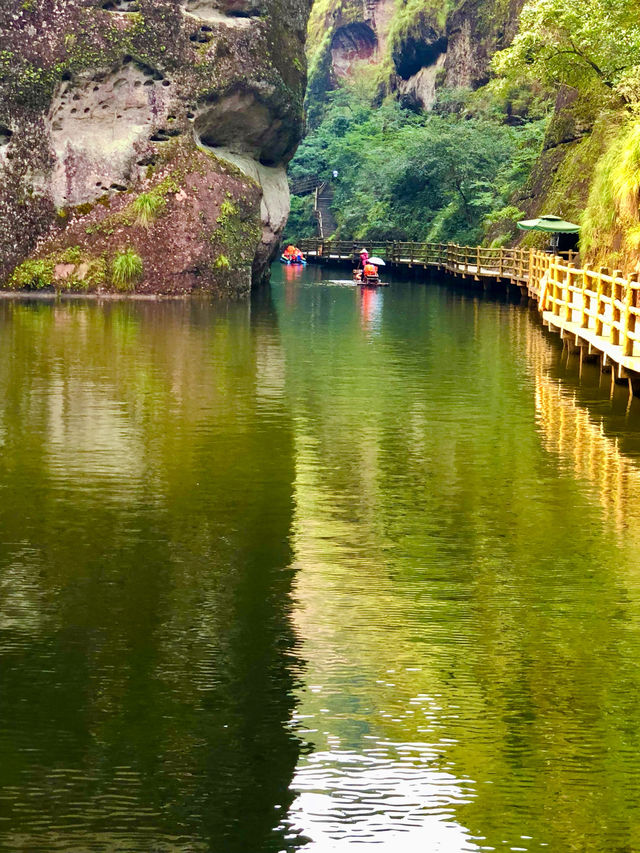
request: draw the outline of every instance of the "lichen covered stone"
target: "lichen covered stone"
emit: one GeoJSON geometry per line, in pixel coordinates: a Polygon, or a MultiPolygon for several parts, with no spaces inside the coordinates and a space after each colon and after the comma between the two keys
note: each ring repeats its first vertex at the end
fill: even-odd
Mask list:
{"type": "Polygon", "coordinates": [[[309,0],[0,0],[0,284],[7,286],[116,290],[110,273],[117,253],[130,252],[141,260],[142,270],[134,285],[138,292],[181,293],[199,290],[240,296],[265,277],[288,215],[287,165],[302,133],[302,104],[306,79],[304,49],[309,0]],[[77,262],[67,260],[73,248],[77,262]]]}

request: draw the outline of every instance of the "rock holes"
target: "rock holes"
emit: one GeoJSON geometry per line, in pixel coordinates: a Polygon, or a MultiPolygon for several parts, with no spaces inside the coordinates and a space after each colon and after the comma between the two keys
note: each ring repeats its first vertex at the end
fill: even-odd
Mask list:
{"type": "Polygon", "coordinates": [[[273,113],[269,106],[260,100],[251,92],[237,91],[210,104],[200,112],[195,121],[195,131],[197,139],[204,147],[212,149],[224,149],[237,154],[248,156],[264,165],[273,166],[283,163],[292,147],[291,129],[289,124],[273,113]]]}
{"type": "MultiPolygon", "coordinates": [[[[126,55],[116,66],[92,75],[79,74],[69,83],[62,84],[52,102],[49,120],[51,143],[55,161],[51,181],[52,195],[58,207],[65,196],[67,203],[76,205],[94,201],[102,188],[117,192],[128,185],[135,162],[149,147],[149,137],[159,125],[163,129],[170,113],[168,91],[161,86],[165,79],[159,71],[126,55]]],[[[164,141],[176,132],[172,128],[157,137],[164,141]]]]}
{"type": "Polygon", "coordinates": [[[3,152],[8,146],[14,133],[6,126],[0,124],[0,152],[3,152]]]}
{"type": "Polygon", "coordinates": [[[150,141],[158,143],[166,142],[175,137],[181,135],[182,131],[177,128],[160,128],[150,137],[150,141]]]}
{"type": "Polygon", "coordinates": [[[105,11],[123,13],[127,14],[140,12],[140,4],[135,0],[108,0],[102,4],[102,7],[105,11]]]}
{"type": "Polygon", "coordinates": [[[191,42],[198,43],[208,43],[212,41],[213,37],[213,33],[212,28],[206,25],[204,25],[189,36],[191,42]]]}
{"type": "Polygon", "coordinates": [[[404,80],[408,80],[415,75],[422,69],[435,65],[441,55],[446,53],[448,46],[448,40],[446,36],[441,36],[433,28],[429,27],[419,36],[407,36],[393,49],[392,58],[398,75],[404,80]]]}

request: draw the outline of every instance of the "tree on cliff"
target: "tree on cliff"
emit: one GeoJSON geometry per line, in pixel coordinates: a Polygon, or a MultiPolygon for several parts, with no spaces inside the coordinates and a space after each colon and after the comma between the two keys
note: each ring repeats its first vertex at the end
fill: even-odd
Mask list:
{"type": "Polygon", "coordinates": [[[521,14],[519,33],[510,47],[496,55],[493,62],[496,72],[510,76],[525,77],[554,85],[566,84],[582,90],[588,89],[596,81],[616,92],[627,102],[640,102],[640,23],[637,0],[583,0],[579,3],[569,3],[565,0],[528,0],[521,14]]]}

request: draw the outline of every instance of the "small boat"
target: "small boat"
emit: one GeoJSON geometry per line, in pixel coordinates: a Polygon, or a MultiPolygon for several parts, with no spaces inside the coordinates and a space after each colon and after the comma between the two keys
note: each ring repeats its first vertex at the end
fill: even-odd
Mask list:
{"type": "Polygon", "coordinates": [[[288,258],[283,255],[280,258],[280,262],[284,264],[291,265],[297,265],[306,266],[307,262],[304,258],[288,258]]]}

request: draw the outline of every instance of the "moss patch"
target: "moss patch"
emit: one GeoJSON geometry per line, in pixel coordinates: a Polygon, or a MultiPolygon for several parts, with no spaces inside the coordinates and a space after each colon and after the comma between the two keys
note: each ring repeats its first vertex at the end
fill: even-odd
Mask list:
{"type": "Polygon", "coordinates": [[[221,204],[216,228],[211,237],[215,257],[214,264],[214,269],[225,269],[238,270],[250,267],[254,256],[256,246],[260,239],[261,227],[257,220],[253,206],[249,204],[246,198],[234,201],[230,195],[221,204]]]}

